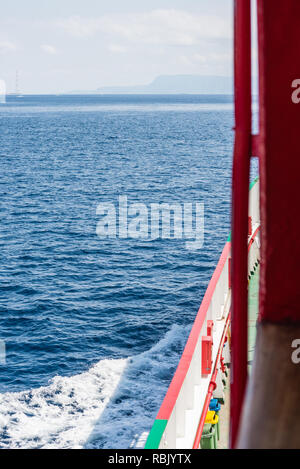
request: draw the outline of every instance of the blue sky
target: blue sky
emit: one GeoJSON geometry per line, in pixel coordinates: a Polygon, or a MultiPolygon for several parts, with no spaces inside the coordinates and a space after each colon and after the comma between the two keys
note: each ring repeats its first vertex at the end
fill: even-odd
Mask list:
{"type": "Polygon", "coordinates": [[[5,80],[9,91],[14,91],[16,70],[19,70],[21,91],[25,93],[56,93],[74,90],[92,90],[102,86],[145,84],[151,82],[157,75],[165,74],[232,75],[232,0],[109,0],[11,0],[1,5],[0,26],[0,78],[5,80]]]}

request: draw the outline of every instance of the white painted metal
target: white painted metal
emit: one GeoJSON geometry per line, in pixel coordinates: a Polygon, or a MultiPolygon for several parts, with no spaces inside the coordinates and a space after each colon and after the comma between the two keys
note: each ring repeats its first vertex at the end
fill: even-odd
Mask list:
{"type": "MultiPolygon", "coordinates": [[[[256,233],[260,225],[259,210],[259,182],[257,182],[252,188],[249,195],[249,215],[252,219],[252,233],[249,239],[256,233]]],[[[256,236],[248,254],[248,275],[250,276],[256,266],[259,259],[260,243],[260,233],[258,232],[256,236]]]]}
{"type": "MultiPolygon", "coordinates": [[[[231,292],[229,286],[229,259],[227,258],[211,299],[206,318],[205,318],[191,362],[183,384],[180,391],[174,408],[168,422],[159,446],[160,449],[187,449],[192,448],[197,429],[202,412],[205,399],[211,379],[212,373],[208,376],[201,376],[201,342],[202,336],[207,336],[207,320],[214,320],[213,339],[213,364],[212,371],[213,371],[216,360],[219,347],[226,322],[230,310],[231,298],[231,292]]],[[[259,181],[250,189],[249,206],[249,214],[252,218],[252,233],[254,233],[260,222],[259,213],[259,181]]],[[[249,273],[252,271],[254,266],[259,258],[259,236],[257,236],[251,247],[249,254],[249,273]]],[[[214,393],[215,397],[224,397],[221,371],[218,375],[218,386],[214,393]]],[[[225,362],[229,362],[229,348],[227,343],[225,362]]]]}

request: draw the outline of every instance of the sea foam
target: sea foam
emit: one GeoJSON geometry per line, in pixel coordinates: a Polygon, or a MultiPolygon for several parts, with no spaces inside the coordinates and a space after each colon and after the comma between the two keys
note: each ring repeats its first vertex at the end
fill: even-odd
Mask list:
{"type": "Polygon", "coordinates": [[[141,447],[144,443],[178,362],[180,354],[184,346],[190,327],[174,325],[161,340],[149,350],[138,355],[122,359],[103,359],[86,372],[70,377],[57,376],[50,381],[48,386],[16,393],[5,393],[0,396],[0,423],[1,427],[0,448],[120,448],[141,447]]]}

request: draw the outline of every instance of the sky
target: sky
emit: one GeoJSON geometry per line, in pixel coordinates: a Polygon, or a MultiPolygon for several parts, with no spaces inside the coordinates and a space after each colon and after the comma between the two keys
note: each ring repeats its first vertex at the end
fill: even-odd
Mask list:
{"type": "Polygon", "coordinates": [[[16,69],[19,75],[19,86],[22,93],[60,93],[77,90],[94,90],[103,86],[126,86],[147,84],[160,75],[192,74],[203,75],[232,76],[232,30],[233,0],[62,0],[11,0],[7,2],[2,2],[0,18],[0,79],[5,80],[8,92],[14,92],[16,87],[16,69]]]}

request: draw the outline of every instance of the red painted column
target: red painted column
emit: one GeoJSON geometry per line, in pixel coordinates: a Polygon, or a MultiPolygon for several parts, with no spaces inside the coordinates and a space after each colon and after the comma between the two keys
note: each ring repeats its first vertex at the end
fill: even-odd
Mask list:
{"type": "Polygon", "coordinates": [[[251,150],[251,11],[250,0],[235,0],[235,10],[234,14],[235,30],[234,52],[235,56],[235,140],[233,164],[233,179],[232,196],[233,200],[232,215],[232,322],[231,326],[232,332],[232,338],[231,347],[232,351],[231,362],[231,412],[230,433],[231,447],[235,446],[247,378],[247,293],[248,287],[247,264],[248,259],[247,254],[249,183],[249,177],[251,150]]]}
{"type": "Polygon", "coordinates": [[[295,80],[300,79],[300,0],[275,1],[271,0],[258,0],[259,65],[260,111],[260,145],[261,235],[260,304],[260,320],[270,321],[274,323],[293,322],[300,322],[300,215],[300,103],[298,103],[300,95],[300,85],[295,80]]]}

